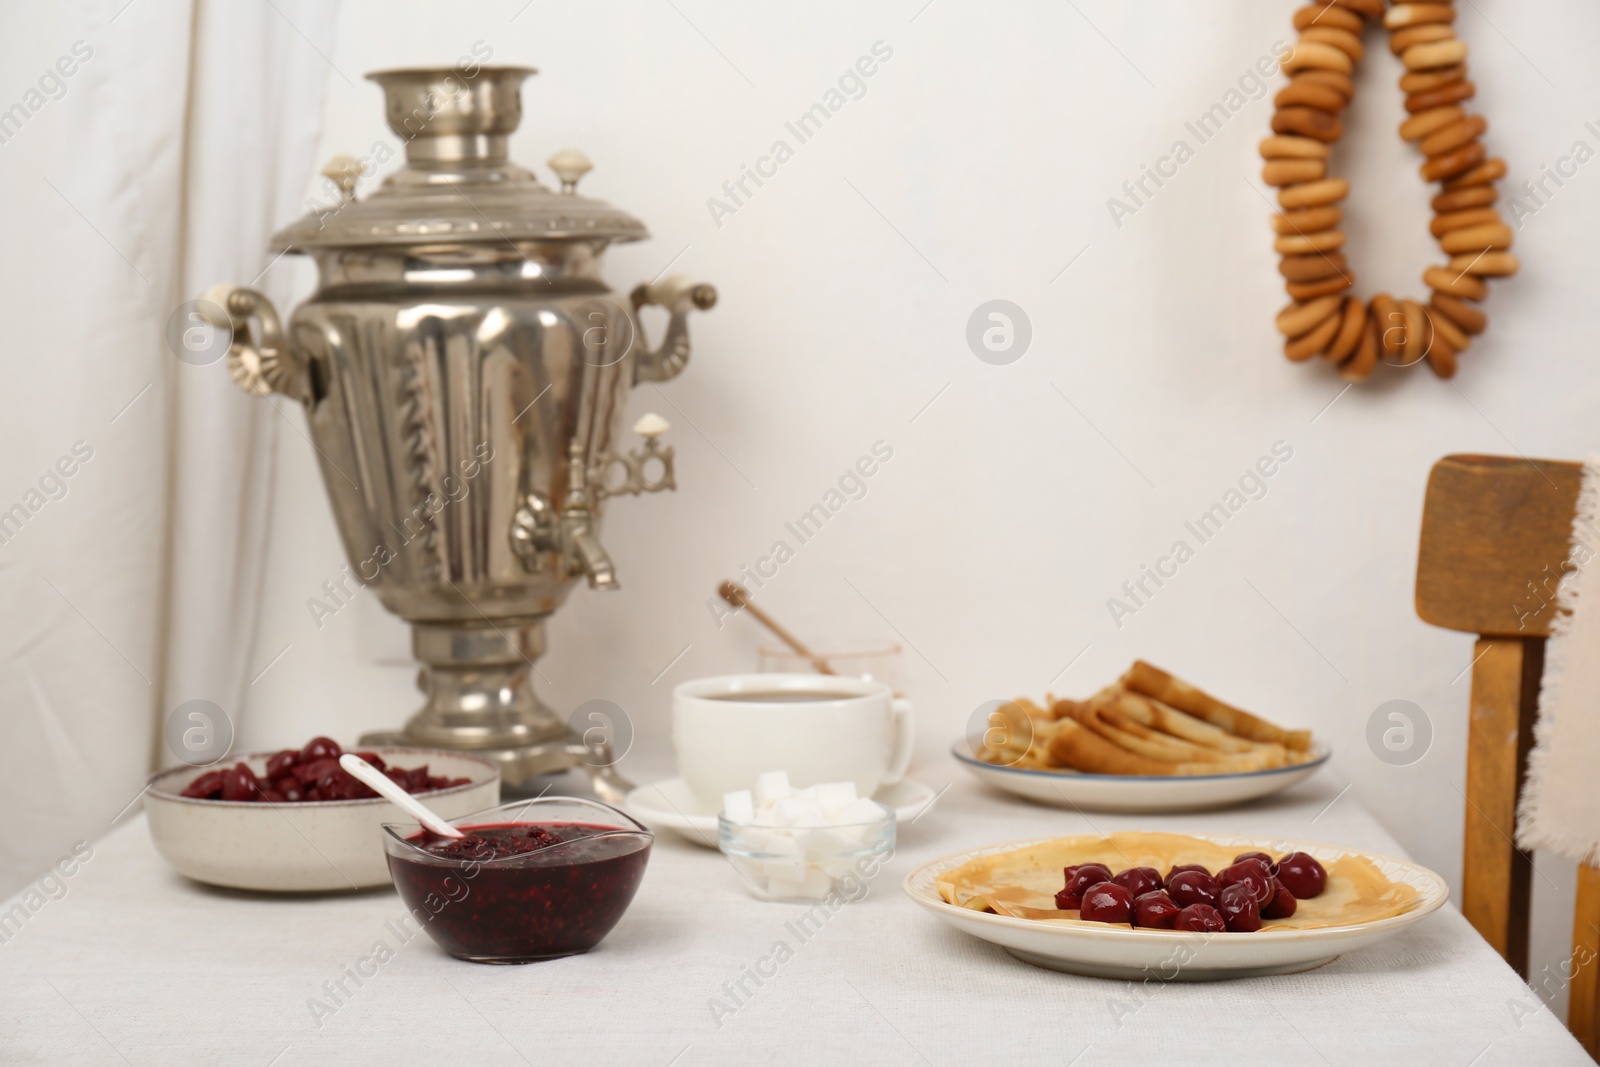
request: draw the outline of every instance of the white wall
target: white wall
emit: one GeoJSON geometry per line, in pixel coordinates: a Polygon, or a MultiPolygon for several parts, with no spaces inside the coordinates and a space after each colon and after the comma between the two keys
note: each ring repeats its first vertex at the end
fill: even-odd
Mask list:
{"type": "MultiPolygon", "coordinates": [[[[915,773],[936,785],[960,772],[943,751],[979,703],[1001,696],[1092,691],[1142,655],[1276,720],[1313,726],[1338,752],[1329,775],[1346,780],[1421,862],[1458,877],[1470,637],[1426,627],[1413,613],[1412,584],[1422,487],[1433,460],[1459,450],[1575,458],[1594,446],[1595,225],[1600,219],[1600,163],[1583,168],[1518,234],[1525,272],[1493,292],[1490,329],[1449,384],[1421,371],[1388,373],[1346,394],[1325,367],[1287,365],[1271,322],[1282,301],[1255,152],[1271,99],[1251,101],[1206,145],[1184,129],[1290,32],[1288,5],[1155,3],[981,4],[951,0],[746,6],[705,2],[457,5],[347,0],[340,47],[330,58],[324,157],[384,139],[378,90],[359,75],[386,66],[452,62],[481,38],[500,62],[538,65],[513,155],[536,168],[558,147],[580,146],[597,164],[582,188],[644,218],[656,238],[610,252],[608,274],[619,291],[668,264],[719,285],[723,302],[696,322],[697,350],[686,376],[634,401],[673,420],[681,487],[675,496],[613,502],[606,539],[624,586],[616,596],[578,591],[553,624],[543,697],[561,709],[604,696],[633,713],[641,741],[625,767],[642,777],[666,767],[667,690],[682,678],[751,667],[758,634],[742,620],[717,630],[705,605],[717,582],[757,557],[877,439],[895,449],[869,489],[783,568],[761,599],[803,634],[902,632],[925,742],[915,773]],[[1280,439],[1294,451],[1268,487],[1119,630],[1104,603],[1280,439]],[[735,214],[715,223],[705,203],[880,40],[894,50],[867,87],[735,214]],[[1432,751],[1407,768],[1383,764],[1363,740],[1369,714],[1393,697],[1417,702],[1433,723],[1432,751]],[[1009,367],[982,364],[963,341],[968,314],[992,297],[1022,305],[1033,324],[1032,348],[1009,367]],[[1105,202],[1182,137],[1196,155],[1118,228],[1105,202]]],[[[251,690],[243,740],[263,746],[399,723],[416,702],[409,667],[378,666],[360,643],[382,637],[381,611],[349,609],[316,630],[304,601],[343,564],[306,440],[282,432],[268,600],[255,655],[261,667],[289,648],[251,690]]],[[[1512,188],[1583,140],[1600,149],[1594,5],[1482,0],[1461,10],[1492,150],[1510,160],[1512,188]]],[[[1428,193],[1393,131],[1402,114],[1394,60],[1374,35],[1338,166],[1356,185],[1346,218],[1359,291],[1421,294],[1420,271],[1439,256],[1426,230],[1428,193]]],[[[1552,863],[1538,877],[1545,959],[1567,938],[1571,871],[1552,863]]]]}

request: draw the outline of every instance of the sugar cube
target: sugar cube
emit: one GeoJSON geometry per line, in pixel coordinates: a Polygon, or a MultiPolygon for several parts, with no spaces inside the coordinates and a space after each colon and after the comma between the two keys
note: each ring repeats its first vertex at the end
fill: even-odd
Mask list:
{"type": "Polygon", "coordinates": [[[737,824],[743,824],[752,822],[754,818],[754,804],[751,790],[740,790],[724,794],[723,799],[723,815],[731,822],[737,824]]]}
{"type": "Polygon", "coordinates": [[[835,815],[836,809],[841,809],[857,799],[855,784],[849,781],[822,784],[815,787],[816,796],[819,803],[832,819],[835,815]]]}
{"type": "Polygon", "coordinates": [[[887,814],[884,806],[868,798],[857,798],[838,811],[836,822],[843,824],[871,823],[883,820],[887,814]]]}
{"type": "Polygon", "coordinates": [[[754,792],[754,800],[757,806],[770,805],[790,795],[792,791],[787,773],[781,770],[765,772],[757,776],[754,792]]]}
{"type": "Polygon", "coordinates": [[[851,873],[861,862],[861,857],[853,854],[845,854],[823,859],[818,868],[834,879],[840,879],[851,873]]]}
{"type": "Polygon", "coordinates": [[[843,853],[858,851],[861,846],[859,838],[852,832],[853,828],[840,829],[822,828],[807,832],[802,841],[802,846],[815,862],[843,853]]]}
{"type": "Polygon", "coordinates": [[[759,854],[768,850],[768,846],[773,834],[771,830],[751,824],[739,827],[734,833],[730,842],[735,849],[746,852],[759,854]]]}
{"type": "Polygon", "coordinates": [[[814,798],[805,798],[797,795],[780,800],[774,806],[775,821],[781,826],[802,827],[822,826],[829,821],[824,811],[814,798]]]}
{"type": "Polygon", "coordinates": [[[728,858],[730,863],[739,874],[742,880],[748,884],[759,884],[764,875],[760,865],[761,861],[753,859],[749,857],[729,854],[728,858]]]}
{"type": "Polygon", "coordinates": [[[789,834],[774,834],[767,844],[764,857],[759,861],[763,875],[769,879],[785,879],[797,881],[805,876],[807,866],[805,854],[801,851],[795,838],[789,834]]]}
{"type": "Polygon", "coordinates": [[[796,795],[792,795],[778,800],[772,805],[772,814],[774,823],[779,826],[788,827],[799,825],[807,810],[815,807],[814,801],[810,802],[796,795]]]}

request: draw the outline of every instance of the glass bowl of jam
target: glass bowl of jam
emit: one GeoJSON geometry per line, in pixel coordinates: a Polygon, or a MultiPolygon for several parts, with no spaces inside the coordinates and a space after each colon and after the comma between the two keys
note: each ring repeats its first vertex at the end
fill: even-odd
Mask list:
{"type": "Polygon", "coordinates": [[[384,824],[384,844],[394,885],[417,923],[449,954],[465,960],[488,963],[525,963],[583,953],[597,945],[621,919],[641,882],[654,834],[626,814],[598,801],[562,796],[515,801],[449,821],[468,835],[458,840],[433,834],[413,822],[384,824]]]}

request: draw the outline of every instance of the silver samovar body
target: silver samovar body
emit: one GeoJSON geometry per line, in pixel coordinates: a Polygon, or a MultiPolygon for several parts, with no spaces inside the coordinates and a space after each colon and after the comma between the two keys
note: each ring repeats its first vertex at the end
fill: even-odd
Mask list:
{"type": "Polygon", "coordinates": [[[599,590],[618,587],[614,566],[598,538],[605,498],[674,488],[673,451],[658,441],[666,421],[649,414],[635,424],[636,444],[625,443],[624,412],[633,384],[674,378],[688,359],[687,313],[714,305],[715,289],[674,277],[639,286],[624,300],[608,289],[599,267],[607,245],[649,236],[633,216],[574,191],[589,162],[569,149],[549,160],[563,187],[554,192],[507,158],[507,137],[521,119],[520,88],[528,67],[399,69],[370,75],[385,91],[388,126],[405,141],[407,162],[364,200],[354,196],[362,165],[341,156],[325,172],[341,191],[341,201],[302,218],[273,236],[274,251],[310,254],[318,265],[319,285],[284,326],[266,297],[251,289],[219,285],[202,300],[202,313],[233,331],[228,361],[236,382],[258,396],[277,392],[301,401],[351,568],[391,612],[411,623],[425,702],[400,731],[368,734],[362,743],[413,744],[471,750],[498,758],[508,786],[584,763],[604,796],[620,789],[603,739],[575,737],[533,691],[534,660],[544,652],[544,623],[580,577],[599,590]],[[636,315],[643,304],[663,305],[670,316],[660,345],[648,347],[636,315]]]}

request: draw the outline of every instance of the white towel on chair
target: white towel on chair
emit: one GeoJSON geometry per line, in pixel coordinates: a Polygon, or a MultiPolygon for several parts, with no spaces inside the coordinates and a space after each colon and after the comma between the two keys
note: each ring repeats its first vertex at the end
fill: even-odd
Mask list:
{"type": "MultiPolygon", "coordinates": [[[[1519,805],[1517,844],[1524,849],[1547,847],[1580,862],[1600,861],[1600,564],[1590,565],[1600,553],[1600,456],[1590,456],[1585,462],[1569,554],[1556,590],[1556,609],[1547,646],[1535,734],[1526,783],[1519,805]]],[[[1538,588],[1537,575],[1529,587],[1538,588]]]]}

